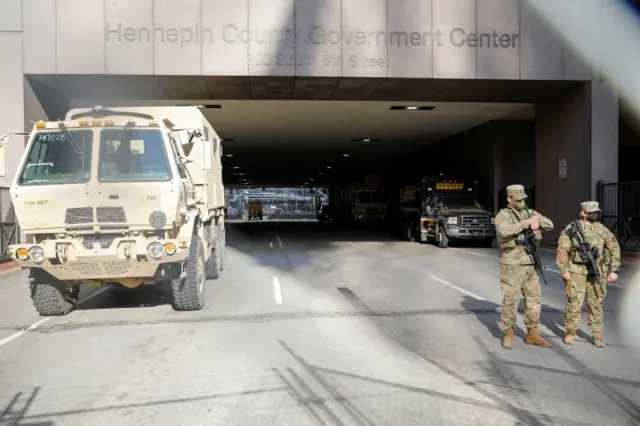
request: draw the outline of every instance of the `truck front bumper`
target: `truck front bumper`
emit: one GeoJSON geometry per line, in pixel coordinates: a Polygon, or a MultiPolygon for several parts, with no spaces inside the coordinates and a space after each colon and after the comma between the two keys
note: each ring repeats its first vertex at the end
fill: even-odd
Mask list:
{"type": "Polygon", "coordinates": [[[105,280],[121,278],[150,278],[155,276],[161,264],[184,261],[188,254],[189,240],[152,240],[141,237],[122,237],[109,240],[95,240],[67,239],[47,240],[37,244],[16,244],[8,246],[8,254],[21,268],[41,268],[59,280],[105,280]]]}
{"type": "Polygon", "coordinates": [[[446,233],[449,238],[454,239],[486,239],[495,237],[495,229],[493,226],[489,228],[475,228],[471,229],[461,228],[457,226],[449,226],[446,233]]]}

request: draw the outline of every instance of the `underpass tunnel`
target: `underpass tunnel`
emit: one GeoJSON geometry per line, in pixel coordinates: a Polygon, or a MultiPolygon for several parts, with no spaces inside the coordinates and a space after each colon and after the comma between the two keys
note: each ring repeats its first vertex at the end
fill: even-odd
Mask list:
{"type": "Polygon", "coordinates": [[[504,190],[509,184],[522,183],[530,194],[529,204],[552,219],[558,226],[543,243],[553,245],[557,239],[558,227],[574,218],[580,202],[594,197],[597,181],[617,181],[619,152],[611,147],[610,140],[618,138],[618,103],[598,82],[485,80],[253,77],[33,75],[27,77],[36,100],[50,118],[58,118],[69,108],[93,106],[197,105],[222,139],[224,184],[228,188],[326,188],[330,205],[336,205],[336,195],[347,188],[376,186],[389,197],[389,220],[393,220],[400,187],[424,175],[441,173],[478,182],[477,200],[485,210],[494,214],[505,204],[504,190]]]}

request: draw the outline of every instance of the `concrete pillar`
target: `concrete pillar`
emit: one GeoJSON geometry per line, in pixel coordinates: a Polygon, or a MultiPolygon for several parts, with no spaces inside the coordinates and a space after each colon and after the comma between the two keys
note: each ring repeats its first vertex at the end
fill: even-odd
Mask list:
{"type": "Polygon", "coordinates": [[[536,106],[536,206],[539,211],[554,220],[555,230],[546,237],[542,244],[555,245],[560,231],[572,220],[578,216],[580,202],[596,198],[596,184],[598,180],[617,182],[618,168],[618,103],[616,98],[601,81],[595,81],[576,87],[539,102],[536,106]]]}

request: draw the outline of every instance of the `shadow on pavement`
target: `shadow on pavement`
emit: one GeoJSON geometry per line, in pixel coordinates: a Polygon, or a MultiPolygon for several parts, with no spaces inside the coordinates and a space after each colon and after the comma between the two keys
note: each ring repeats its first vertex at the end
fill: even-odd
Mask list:
{"type": "Polygon", "coordinates": [[[34,423],[27,423],[23,421],[41,388],[37,387],[28,392],[17,392],[4,409],[0,413],[0,425],[13,426],[54,426],[55,424],[51,421],[45,421],[34,423]]]}
{"type": "Polygon", "coordinates": [[[131,308],[152,307],[172,304],[172,291],[168,282],[161,282],[154,285],[141,286],[136,288],[130,289],[115,285],[109,290],[85,302],[78,305],[78,310],[122,309],[131,308]]]}

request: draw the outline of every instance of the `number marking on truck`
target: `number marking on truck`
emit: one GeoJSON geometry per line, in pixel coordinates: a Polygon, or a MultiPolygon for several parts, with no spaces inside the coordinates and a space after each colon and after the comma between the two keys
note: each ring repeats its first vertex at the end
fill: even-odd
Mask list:
{"type": "Polygon", "coordinates": [[[43,206],[48,205],[48,200],[44,199],[46,200],[26,200],[24,203],[25,206],[43,206]]]}

